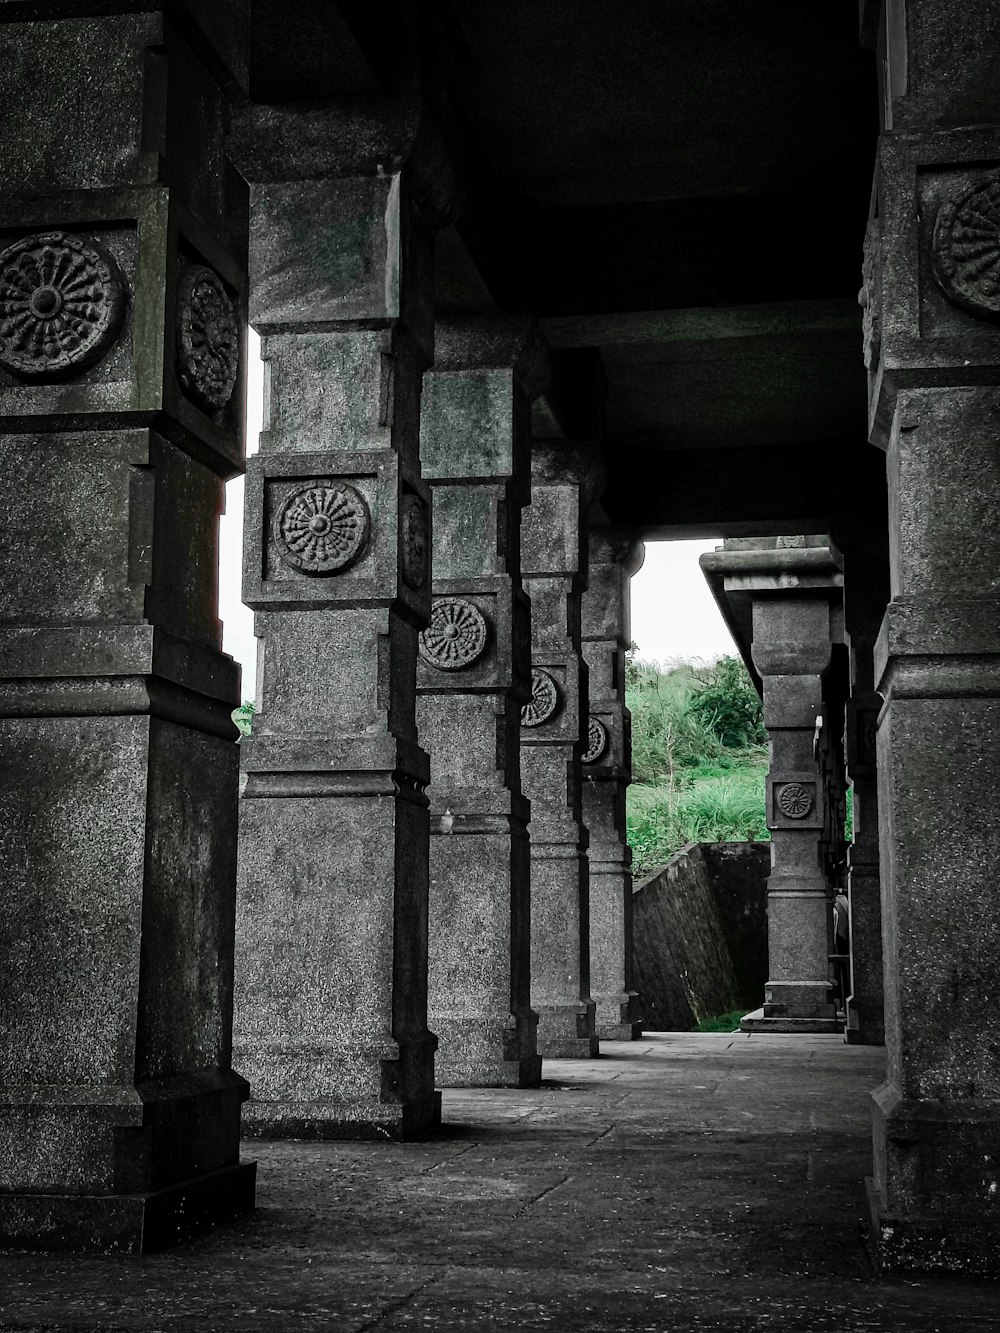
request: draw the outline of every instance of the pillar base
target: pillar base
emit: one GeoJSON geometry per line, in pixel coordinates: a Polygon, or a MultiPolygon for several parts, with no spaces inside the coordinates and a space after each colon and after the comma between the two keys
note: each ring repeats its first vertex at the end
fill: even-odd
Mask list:
{"type": "Polygon", "coordinates": [[[883,1273],[946,1273],[974,1277],[997,1278],[997,1256],[1000,1252],[1000,1221],[991,1224],[981,1218],[900,1216],[888,1211],[874,1178],[868,1177],[866,1183],[870,1218],[869,1245],[872,1261],[877,1271],[883,1273]]]}
{"type": "Polygon", "coordinates": [[[740,1030],[744,1032],[799,1033],[839,1033],[843,1031],[843,1022],[837,1018],[799,1017],[783,1015],[769,1015],[765,1006],[743,1016],[740,1022],[740,1030]]]}
{"type": "Polygon", "coordinates": [[[631,1023],[609,1024],[598,1024],[597,1035],[599,1041],[626,1041],[641,1040],[643,1035],[643,1024],[638,1021],[631,1023]]]}
{"type": "Polygon", "coordinates": [[[622,991],[609,994],[594,994],[595,1006],[595,1028],[599,1040],[627,1041],[640,1039],[643,1031],[642,1021],[639,1017],[639,994],[634,991],[622,991]]]}
{"type": "Polygon", "coordinates": [[[419,1137],[439,1127],[441,1119],[441,1094],[436,1092],[425,1098],[405,1103],[316,1101],[272,1102],[251,1101],[243,1109],[243,1134],[247,1138],[321,1140],[384,1140],[401,1141],[419,1137]]]}
{"type": "Polygon", "coordinates": [[[21,1193],[0,1192],[0,1246],[14,1248],[132,1254],[142,1254],[178,1243],[203,1230],[255,1209],[256,1162],[243,1162],[157,1191],[139,1194],[101,1195],[21,1193]]]}
{"type": "Polygon", "coordinates": [[[537,1016],[533,1009],[527,1008],[515,1013],[509,1013],[503,1022],[476,1014],[453,1014],[431,1013],[430,1019],[438,1044],[434,1067],[434,1084],[439,1087],[537,1087],[541,1077],[541,1060],[536,1047],[537,1016]]]}
{"type": "Polygon", "coordinates": [[[583,1059],[596,1057],[599,1053],[599,1040],[595,1028],[595,1002],[590,1001],[564,1005],[533,1005],[539,1016],[537,1039],[538,1052],[542,1057],[552,1059],[583,1059]]]}
{"type": "Polygon", "coordinates": [[[541,1079],[542,1067],[542,1056],[534,1055],[512,1060],[480,1061],[436,1061],[435,1082],[442,1087],[501,1087],[524,1088],[538,1087],[541,1079]]]}

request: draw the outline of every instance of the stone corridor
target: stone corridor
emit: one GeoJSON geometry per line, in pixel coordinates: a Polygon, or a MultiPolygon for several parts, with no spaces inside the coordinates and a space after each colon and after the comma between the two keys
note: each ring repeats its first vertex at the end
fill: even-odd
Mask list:
{"type": "Polygon", "coordinates": [[[824,1036],[654,1034],[634,1043],[604,1043],[599,1060],[547,1061],[541,1089],[444,1090],[442,1134],[418,1143],[257,1141],[243,1146],[259,1163],[257,1211],[167,1252],[138,1259],[5,1254],[0,1259],[0,1327],[21,1333],[152,1330],[335,1330],[340,1333],[427,1328],[438,1330],[702,1330],[854,1333],[868,1329],[993,1333],[1000,1318],[1000,1298],[990,1285],[948,1280],[878,1281],[866,1258],[863,1178],[871,1166],[869,1093],[882,1078],[884,1051],[824,1036]]]}

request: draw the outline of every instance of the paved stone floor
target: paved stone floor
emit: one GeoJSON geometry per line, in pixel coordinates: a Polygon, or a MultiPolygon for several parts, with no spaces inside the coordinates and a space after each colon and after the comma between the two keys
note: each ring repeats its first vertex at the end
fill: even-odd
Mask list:
{"type": "Polygon", "coordinates": [[[1000,1286],[954,1281],[877,1280],[864,1254],[864,1176],[870,1169],[869,1092],[881,1079],[883,1052],[844,1045],[838,1037],[656,1034],[636,1043],[607,1044],[598,1061],[547,1061],[542,1089],[445,1092],[445,1130],[437,1139],[415,1144],[248,1143],[259,1162],[258,1213],[171,1251],[141,1259],[0,1255],[0,1328],[35,1333],[51,1330],[242,1330],[330,1330],[336,1333],[402,1330],[583,1330],[853,1333],[857,1330],[1000,1331],[1000,1286]]]}

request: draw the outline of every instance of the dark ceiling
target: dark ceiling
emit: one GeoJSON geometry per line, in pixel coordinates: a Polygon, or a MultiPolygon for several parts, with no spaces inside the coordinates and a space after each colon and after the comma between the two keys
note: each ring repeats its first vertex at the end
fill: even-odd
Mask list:
{"type": "MultiPolygon", "coordinates": [[[[439,295],[442,311],[531,308],[554,348],[597,350],[606,380],[611,517],[667,530],[751,531],[738,517],[740,493],[751,508],[765,468],[781,467],[782,515],[760,518],[766,531],[822,521],[823,507],[844,501],[836,469],[866,445],[866,388],[857,297],[878,125],[874,58],[859,45],[857,0],[432,0],[431,4],[255,0],[251,95],[261,98],[423,91],[450,135],[469,189],[468,209],[441,245],[439,295]],[[269,60],[258,35],[270,12],[314,35],[308,60],[297,68],[272,47],[269,60]],[[678,507],[687,465],[704,473],[724,473],[727,505],[678,507]],[[636,475],[645,481],[644,503],[630,499],[636,475]]],[[[879,467],[863,465],[877,487],[879,467]]]]}

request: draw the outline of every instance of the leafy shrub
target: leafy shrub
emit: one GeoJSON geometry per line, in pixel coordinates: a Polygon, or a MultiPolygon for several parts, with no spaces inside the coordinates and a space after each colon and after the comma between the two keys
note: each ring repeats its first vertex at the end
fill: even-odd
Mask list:
{"type": "Polygon", "coordinates": [[[250,700],[244,700],[231,714],[232,719],[240,733],[239,740],[250,736],[252,731],[252,721],[256,711],[254,702],[250,700]]]}
{"type": "Polygon", "coordinates": [[[691,714],[705,725],[724,746],[731,748],[742,748],[765,743],[767,738],[763,723],[762,704],[746,668],[739,658],[727,657],[720,660],[698,684],[689,704],[691,714]]]}
{"type": "Polygon", "coordinates": [[[715,668],[684,664],[664,673],[654,666],[633,660],[626,698],[632,714],[634,784],[628,790],[628,838],[633,850],[634,873],[641,875],[658,866],[688,842],[766,839],[764,786],[767,767],[766,747],[759,744],[727,744],[720,733],[719,718],[728,717],[732,724],[722,731],[731,739],[758,735],[749,702],[740,698],[741,685],[735,667],[756,701],[756,694],[741,662],[730,658],[715,668]],[[706,697],[714,701],[710,707],[699,702],[706,697]]]}

